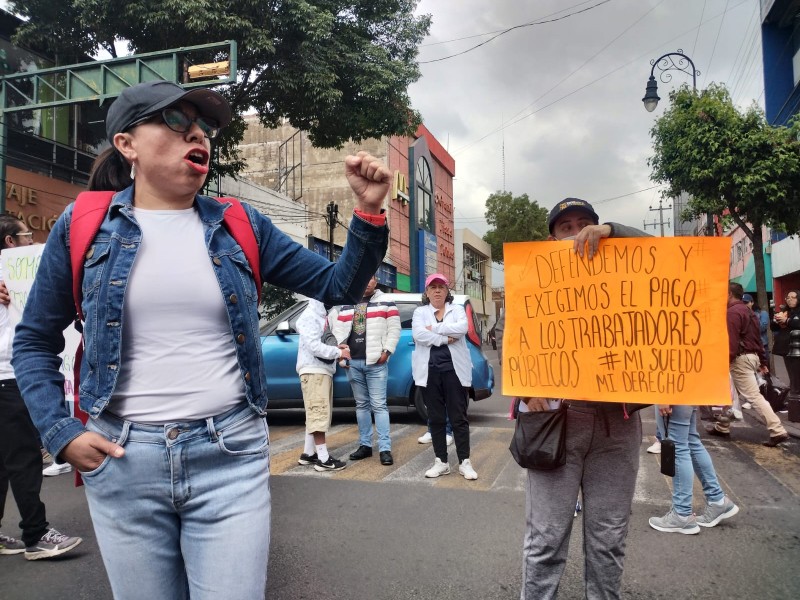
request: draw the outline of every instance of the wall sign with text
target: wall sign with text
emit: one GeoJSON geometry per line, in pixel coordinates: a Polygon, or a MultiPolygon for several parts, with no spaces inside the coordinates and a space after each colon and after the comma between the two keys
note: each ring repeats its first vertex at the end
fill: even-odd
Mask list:
{"type": "Polygon", "coordinates": [[[506,327],[503,345],[503,393],[507,395],[639,403],[724,405],[730,403],[726,314],[730,239],[681,237],[677,238],[635,238],[602,240],[597,254],[591,261],[574,253],[572,241],[505,244],[506,327]]]}

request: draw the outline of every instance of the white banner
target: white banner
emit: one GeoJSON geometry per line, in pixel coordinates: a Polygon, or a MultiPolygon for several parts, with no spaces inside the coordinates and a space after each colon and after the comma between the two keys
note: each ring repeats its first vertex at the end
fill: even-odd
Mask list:
{"type": "MultiPolygon", "coordinates": [[[[20,321],[39,266],[44,248],[42,244],[3,249],[0,253],[0,271],[8,289],[11,299],[9,307],[9,317],[10,325],[13,329],[20,321]]],[[[65,341],[65,351],[60,355],[62,359],[61,370],[65,378],[64,390],[65,398],[70,413],[74,415],[73,405],[74,401],[73,391],[75,354],[81,337],[72,324],[63,333],[65,341]]]]}

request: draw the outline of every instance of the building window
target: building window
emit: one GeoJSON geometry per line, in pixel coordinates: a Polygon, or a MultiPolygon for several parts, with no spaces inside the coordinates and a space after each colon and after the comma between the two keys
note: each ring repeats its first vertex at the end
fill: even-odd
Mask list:
{"type": "Polygon", "coordinates": [[[475,298],[483,298],[482,291],[485,280],[485,270],[487,267],[488,258],[478,253],[472,248],[465,246],[463,250],[464,264],[463,262],[464,276],[464,293],[475,298]]]}
{"type": "Polygon", "coordinates": [[[435,233],[434,224],[434,199],[431,172],[428,162],[424,157],[420,157],[417,162],[415,175],[416,193],[416,201],[417,223],[419,228],[435,233]]]}

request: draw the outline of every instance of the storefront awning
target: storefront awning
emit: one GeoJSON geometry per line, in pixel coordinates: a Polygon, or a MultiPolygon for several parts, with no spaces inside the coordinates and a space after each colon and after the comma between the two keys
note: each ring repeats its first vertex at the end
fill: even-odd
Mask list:
{"type": "MultiPolygon", "coordinates": [[[[755,268],[752,254],[749,258],[742,275],[731,280],[741,284],[745,292],[753,294],[757,291],[755,276],[755,268]]],[[[766,291],[771,294],[773,290],[773,283],[771,263],[771,256],[764,253],[764,261],[766,285],[766,291]]]]}

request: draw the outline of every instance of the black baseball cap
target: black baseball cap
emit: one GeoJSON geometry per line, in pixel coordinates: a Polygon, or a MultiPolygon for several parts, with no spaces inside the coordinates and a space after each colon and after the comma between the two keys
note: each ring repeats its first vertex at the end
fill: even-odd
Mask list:
{"type": "Polygon", "coordinates": [[[548,223],[549,232],[552,234],[554,225],[558,218],[564,213],[571,210],[578,210],[588,214],[595,224],[599,224],[599,217],[594,210],[591,204],[584,200],[576,198],[566,198],[553,207],[549,214],[548,223]]]}
{"type": "Polygon", "coordinates": [[[228,102],[220,93],[204,88],[195,88],[187,90],[172,82],[159,80],[141,83],[125,89],[111,105],[106,116],[106,128],[108,140],[113,144],[114,135],[125,131],[135,122],[156,113],[182,100],[192,103],[202,115],[216,120],[221,128],[230,124],[232,113],[228,102]]]}

